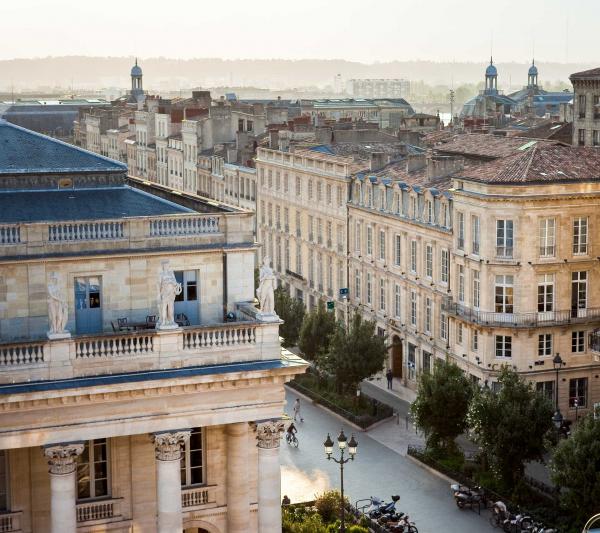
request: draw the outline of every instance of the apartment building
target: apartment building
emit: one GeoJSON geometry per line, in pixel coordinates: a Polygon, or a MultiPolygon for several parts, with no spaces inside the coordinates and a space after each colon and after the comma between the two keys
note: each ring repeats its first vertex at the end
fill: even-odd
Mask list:
{"type": "Polygon", "coordinates": [[[306,367],[303,361],[280,353],[277,316],[261,314],[253,308],[255,243],[252,212],[189,195],[127,175],[125,165],[0,121],[0,193],[0,493],[0,530],[8,532],[72,533],[76,531],[234,533],[281,531],[278,452],[284,397],[283,384],[306,367]]]}
{"type": "Polygon", "coordinates": [[[403,79],[350,79],[347,83],[350,92],[354,97],[369,98],[405,98],[409,96],[411,84],[409,80],[403,79]]]}
{"type": "Polygon", "coordinates": [[[572,74],[570,78],[573,85],[575,94],[573,101],[573,140],[572,144],[576,146],[587,146],[600,147],[600,68],[597,68],[572,74]]]}

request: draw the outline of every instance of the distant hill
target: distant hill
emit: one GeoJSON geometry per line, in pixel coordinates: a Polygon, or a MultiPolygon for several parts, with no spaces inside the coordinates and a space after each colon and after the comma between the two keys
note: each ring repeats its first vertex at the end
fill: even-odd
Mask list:
{"type": "MultiPolygon", "coordinates": [[[[158,57],[138,60],[143,69],[145,88],[153,90],[181,89],[196,86],[239,85],[281,89],[299,87],[332,85],[334,76],[339,73],[344,80],[352,78],[404,78],[412,80],[421,80],[429,84],[471,83],[482,81],[486,63],[443,63],[427,61],[400,61],[370,64],[340,60],[248,60],[226,60],[215,58],[181,60],[158,57]]],[[[129,70],[135,59],[131,57],[99,57],[68,56],[26,59],[0,60],[0,90],[10,90],[12,85],[18,90],[60,86],[81,89],[97,89],[105,87],[129,87],[129,70]]],[[[599,66],[580,63],[549,63],[539,62],[538,66],[540,73],[540,82],[568,81],[569,73],[599,66]]],[[[528,62],[518,63],[498,63],[499,86],[526,84],[528,62]]]]}

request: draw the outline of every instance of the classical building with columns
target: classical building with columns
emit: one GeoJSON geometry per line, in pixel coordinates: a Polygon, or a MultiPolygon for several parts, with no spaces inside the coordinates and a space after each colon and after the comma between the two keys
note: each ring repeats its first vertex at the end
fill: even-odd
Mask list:
{"type": "Polygon", "coordinates": [[[284,401],[283,384],[305,369],[305,363],[280,349],[276,314],[254,309],[254,260],[253,214],[240,208],[200,200],[196,195],[176,194],[163,186],[127,177],[125,165],[0,121],[0,357],[0,530],[6,532],[96,532],[227,533],[280,531],[279,439],[284,401]]]}

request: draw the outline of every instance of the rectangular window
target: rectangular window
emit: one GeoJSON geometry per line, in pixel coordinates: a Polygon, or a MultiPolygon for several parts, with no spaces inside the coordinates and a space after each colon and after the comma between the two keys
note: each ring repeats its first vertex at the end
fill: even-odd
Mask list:
{"type": "Polygon", "coordinates": [[[441,249],[441,274],[440,278],[442,283],[447,284],[449,279],[449,250],[445,249],[441,249]]]}
{"type": "Polygon", "coordinates": [[[185,444],[183,448],[180,462],[181,484],[184,487],[204,484],[204,474],[203,437],[201,428],[194,428],[191,432],[190,439],[185,444]]]}
{"type": "Polygon", "coordinates": [[[319,204],[322,200],[322,183],[323,182],[319,181],[317,183],[317,202],[319,202],[319,204]]]}
{"type": "Polygon", "coordinates": [[[552,355],[552,347],[553,343],[552,334],[546,333],[538,335],[538,356],[543,357],[552,355]]]}
{"type": "Polygon", "coordinates": [[[415,291],[411,289],[410,296],[410,322],[412,326],[416,326],[417,324],[417,295],[415,291]]]}
{"type": "Polygon", "coordinates": [[[587,312],[587,271],[577,271],[572,273],[572,286],[571,309],[573,317],[584,317],[587,312]]]}
{"type": "Polygon", "coordinates": [[[396,266],[400,266],[401,264],[401,236],[399,235],[395,235],[395,239],[394,258],[394,262],[396,266]]]}
{"type": "Polygon", "coordinates": [[[459,322],[458,324],[457,322],[457,339],[456,339],[458,344],[461,345],[463,344],[463,324],[459,322]]]}
{"type": "Polygon", "coordinates": [[[477,352],[478,350],[478,333],[477,329],[472,331],[471,344],[471,348],[473,352],[477,352]]]}
{"type": "Polygon", "coordinates": [[[8,470],[8,459],[6,450],[0,450],[0,511],[6,511],[9,509],[8,492],[9,485],[8,470]]]}
{"type": "Polygon", "coordinates": [[[514,228],[512,220],[496,220],[496,256],[504,258],[513,258],[513,232],[514,228]]]}
{"type": "Polygon", "coordinates": [[[471,221],[472,245],[472,253],[476,255],[480,254],[480,220],[478,216],[472,214],[471,221]]]}
{"type": "Polygon", "coordinates": [[[572,331],[572,353],[583,353],[585,350],[585,331],[572,331]]]}
{"type": "Polygon", "coordinates": [[[417,271],[417,244],[416,240],[411,240],[411,246],[410,265],[410,269],[412,273],[416,273],[417,271]]]}
{"type": "Polygon", "coordinates": [[[548,399],[553,402],[555,401],[554,396],[555,381],[544,381],[536,383],[536,391],[541,394],[548,399]]]}
{"type": "Polygon", "coordinates": [[[106,438],[85,441],[84,449],[81,455],[77,457],[77,500],[85,500],[109,496],[110,495],[109,480],[109,471],[108,442],[106,438]]]}
{"type": "Polygon", "coordinates": [[[331,205],[332,203],[332,187],[329,183],[326,187],[326,200],[328,205],[331,205]]]}
{"type": "Polygon", "coordinates": [[[458,265],[458,301],[463,304],[465,300],[465,274],[463,265],[458,265]]]}
{"type": "Polygon", "coordinates": [[[578,145],[580,146],[584,146],[585,144],[585,129],[578,129],[578,145]]]}
{"type": "Polygon", "coordinates": [[[395,284],[394,301],[394,313],[397,318],[401,318],[401,288],[399,284],[395,284]]]}
{"type": "Polygon", "coordinates": [[[541,313],[549,312],[553,311],[554,305],[554,274],[544,274],[539,276],[538,277],[538,312],[541,313]]]}
{"type": "Polygon", "coordinates": [[[302,253],[301,244],[297,242],[296,249],[296,273],[300,275],[302,275],[302,253]]]}
{"type": "Polygon", "coordinates": [[[361,274],[360,272],[357,268],[355,271],[355,298],[359,300],[361,299],[361,274]]]}
{"type": "Polygon", "coordinates": [[[425,274],[430,280],[433,276],[433,248],[431,244],[427,244],[425,250],[425,274]]]}
{"type": "Polygon", "coordinates": [[[383,261],[385,261],[386,255],[386,234],[384,230],[380,230],[379,235],[379,259],[383,261]]]}
{"type": "MultiPolygon", "coordinates": [[[[592,135],[592,145],[595,146],[600,146],[600,130],[593,130],[592,135]]],[[[598,110],[599,114],[600,112],[600,107],[598,110]]],[[[598,117],[599,119],[600,117],[600,116],[598,117]]]]}
{"type": "Polygon", "coordinates": [[[458,249],[462,250],[464,249],[465,231],[465,226],[464,213],[461,212],[457,212],[457,245],[458,249]]]}
{"type": "Polygon", "coordinates": [[[540,219],[539,224],[539,233],[540,249],[539,251],[540,257],[555,257],[555,218],[546,218],[544,219],[540,219]]]}
{"type": "Polygon", "coordinates": [[[333,230],[332,223],[333,222],[327,221],[326,230],[327,243],[327,247],[331,248],[332,246],[332,234],[333,230]]]}
{"type": "Polygon", "coordinates": [[[512,357],[512,337],[504,335],[496,335],[495,340],[495,357],[505,357],[507,358],[512,357]]]}
{"type": "Polygon", "coordinates": [[[475,309],[479,309],[480,305],[480,272],[475,269],[472,273],[472,307],[475,309]]]}
{"type": "Polygon", "coordinates": [[[260,204],[261,210],[261,223],[264,224],[265,224],[265,216],[266,211],[265,210],[265,204],[264,200],[261,200],[260,204]]]}
{"type": "Polygon", "coordinates": [[[301,198],[301,182],[300,177],[296,176],[295,181],[296,196],[297,198],[301,198]]]}
{"type": "Polygon", "coordinates": [[[342,186],[338,186],[337,188],[338,206],[341,207],[343,206],[344,202],[344,196],[342,186]]]}
{"type": "Polygon", "coordinates": [[[429,200],[427,200],[425,210],[426,208],[426,222],[431,223],[433,222],[433,203],[429,200]]]}
{"type": "Polygon", "coordinates": [[[445,340],[447,341],[448,339],[448,322],[447,315],[446,315],[442,313],[440,316],[440,337],[445,340]]]}
{"type": "Polygon", "coordinates": [[[576,406],[580,408],[585,408],[587,405],[587,400],[588,378],[576,378],[569,380],[569,407],[573,408],[576,406]]]}
{"type": "Polygon", "coordinates": [[[314,242],[314,219],[312,215],[308,215],[308,239],[310,242],[314,242]]]}
{"type": "Polygon", "coordinates": [[[299,238],[300,237],[302,236],[301,219],[301,215],[300,211],[296,211],[296,234],[299,238]]]}
{"type": "Polygon", "coordinates": [[[372,304],[372,278],[371,273],[368,272],[366,282],[367,286],[366,288],[367,294],[366,296],[367,304],[370,305],[372,304]]]}
{"type": "Polygon", "coordinates": [[[386,307],[386,296],[385,285],[385,281],[384,279],[380,279],[380,292],[379,297],[380,309],[381,311],[385,311],[386,307]]]}
{"type": "Polygon", "coordinates": [[[373,251],[373,229],[371,226],[367,226],[367,248],[366,252],[368,256],[372,255],[373,251]]]}
{"type": "Polygon", "coordinates": [[[431,367],[432,355],[431,353],[424,350],[422,352],[422,372],[425,373],[430,373],[431,371],[431,367]]]}
{"type": "Polygon", "coordinates": [[[513,281],[514,279],[512,275],[496,275],[495,294],[495,312],[500,313],[506,313],[513,314],[513,298],[514,294],[513,281]]]}
{"type": "Polygon", "coordinates": [[[289,191],[289,177],[287,173],[285,173],[284,176],[284,193],[288,193],[289,191]]]}
{"type": "Polygon", "coordinates": [[[578,95],[578,115],[580,119],[585,118],[586,116],[586,96],[585,94],[582,94],[578,95]]]}
{"type": "Polygon", "coordinates": [[[360,255],[361,251],[361,224],[357,221],[355,228],[355,249],[360,255]]]}
{"type": "Polygon", "coordinates": [[[588,236],[588,221],[587,217],[576,217],[573,222],[573,255],[582,255],[587,254],[588,236]]]}
{"type": "Polygon", "coordinates": [[[431,298],[426,298],[425,303],[425,332],[430,334],[432,330],[432,324],[433,306],[431,298]]]}
{"type": "Polygon", "coordinates": [[[309,179],[308,182],[308,199],[311,200],[313,199],[313,183],[312,179],[309,179]]]}

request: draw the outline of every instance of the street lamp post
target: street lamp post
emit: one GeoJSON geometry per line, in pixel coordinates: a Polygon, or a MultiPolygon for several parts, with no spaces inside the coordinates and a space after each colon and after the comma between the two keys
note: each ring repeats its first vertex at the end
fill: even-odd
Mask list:
{"type": "Polygon", "coordinates": [[[562,367],[567,364],[563,361],[559,353],[557,353],[553,359],[553,365],[556,372],[555,391],[555,414],[552,420],[556,422],[559,416],[562,424],[562,415],[559,408],[559,372],[562,367]]]}
{"type": "Polygon", "coordinates": [[[349,442],[342,429],[337,439],[340,452],[340,460],[332,456],[334,444],[329,433],[324,443],[325,451],[328,460],[332,460],[340,465],[341,493],[341,517],[340,532],[345,533],[345,516],[344,493],[344,480],[343,475],[344,465],[351,460],[353,460],[357,452],[357,448],[358,444],[353,433],[349,442]],[[350,457],[344,458],[344,453],[347,447],[349,456],[350,457]]]}
{"type": "Polygon", "coordinates": [[[578,399],[576,396],[573,400],[573,406],[575,407],[576,421],[577,423],[578,419],[578,399]]]}

